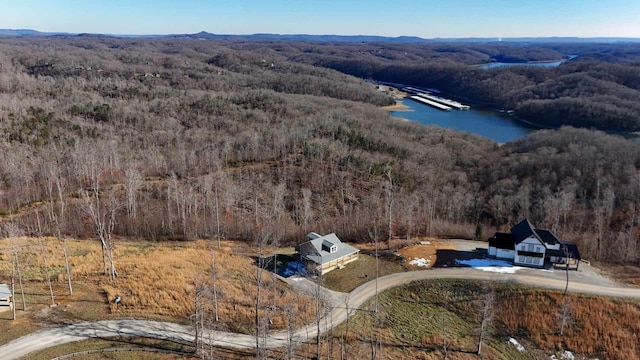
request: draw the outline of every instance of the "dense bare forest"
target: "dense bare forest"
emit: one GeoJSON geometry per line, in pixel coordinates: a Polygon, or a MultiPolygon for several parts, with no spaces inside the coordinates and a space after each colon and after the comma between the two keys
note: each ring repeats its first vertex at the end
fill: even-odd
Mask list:
{"type": "MultiPolygon", "coordinates": [[[[282,54],[282,47],[309,48],[309,55],[322,45],[274,43],[250,44],[183,39],[163,40],[80,37],[0,40],[0,205],[3,221],[19,223],[27,232],[66,236],[97,236],[106,243],[115,235],[156,239],[190,239],[220,236],[251,241],[266,233],[282,245],[297,242],[309,231],[334,232],[348,241],[369,241],[373,232],[384,238],[423,235],[487,237],[490,230],[507,227],[524,217],[580,244],[586,257],[606,261],[640,262],[640,149],[637,142],[594,131],[569,128],[542,131],[502,147],[487,139],[393,119],[380,107],[394,102],[362,80],[282,54]]],[[[433,64],[425,57],[421,66],[443,74],[437,84],[448,90],[474,88],[475,80],[464,75],[484,71],[457,64],[433,64]]],[[[500,79],[514,77],[544,84],[553,76],[541,70],[520,68],[493,74],[482,87],[495,94],[507,94],[500,79]]],[[[576,63],[550,71],[562,72],[581,67],[615,78],[615,69],[638,75],[635,65],[588,65],[576,63]]],[[[624,87],[634,103],[638,83],[624,87]]],[[[534,111],[539,104],[524,102],[517,105],[534,111]]],[[[356,60],[362,72],[355,75],[372,75],[356,60]]],[[[513,86],[521,92],[541,88],[513,86]]],[[[601,96],[610,96],[607,81],[601,96]]],[[[595,99],[579,98],[595,107],[595,99]]],[[[478,51],[471,47],[464,51],[474,54],[478,51]]],[[[576,78],[574,84],[590,84],[576,78]]]]}
{"type": "MultiPolygon", "coordinates": [[[[407,44],[281,43],[263,45],[263,49],[279,53],[292,60],[330,68],[362,78],[438,89],[452,96],[494,108],[512,109],[519,118],[546,127],[570,126],[627,132],[640,131],[640,44],[505,44],[501,43],[479,44],[407,44]],[[557,67],[514,66],[485,69],[476,65],[495,61],[514,63],[567,59],[565,63],[557,67]]],[[[246,49],[254,45],[240,43],[233,46],[239,49],[246,49]]]]}

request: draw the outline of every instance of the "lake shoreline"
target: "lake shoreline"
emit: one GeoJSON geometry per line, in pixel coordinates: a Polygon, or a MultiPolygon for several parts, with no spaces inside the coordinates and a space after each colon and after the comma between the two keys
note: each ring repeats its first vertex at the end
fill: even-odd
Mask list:
{"type": "Polygon", "coordinates": [[[409,97],[399,101],[407,108],[403,111],[389,111],[390,116],[397,119],[400,118],[419,123],[426,126],[434,125],[484,137],[492,140],[499,144],[513,141],[525,136],[535,129],[530,126],[525,126],[525,124],[514,120],[511,116],[499,113],[493,109],[481,106],[477,107],[472,106],[470,110],[462,110],[442,111],[428,106],[410,99],[409,97]]]}
{"type": "MultiPolygon", "coordinates": [[[[390,111],[413,111],[408,106],[401,102],[397,100],[396,101],[394,105],[391,105],[382,107],[383,110],[390,111]]],[[[400,100],[404,100],[404,96],[403,98],[400,98],[400,100]]]]}
{"type": "MultiPolygon", "coordinates": [[[[508,113],[497,107],[486,104],[479,103],[481,110],[486,111],[493,111],[499,114],[504,114],[504,116],[524,125],[527,128],[535,130],[557,130],[565,126],[580,128],[575,126],[569,125],[554,126],[537,123],[518,116],[512,113],[508,113]]],[[[396,103],[397,104],[381,108],[391,112],[410,112],[414,110],[396,99],[396,103]]],[[[640,131],[633,132],[608,129],[596,129],[594,130],[602,131],[610,134],[635,137],[640,136],[640,131]]],[[[469,104],[474,105],[476,104],[473,100],[467,99],[469,104]]],[[[453,95],[447,95],[452,98],[457,99],[462,99],[453,95]]],[[[411,98],[405,97],[399,100],[405,100],[411,98]]]]}
{"type": "Polygon", "coordinates": [[[608,129],[589,128],[583,127],[578,127],[571,125],[552,126],[535,123],[522,118],[515,115],[510,115],[513,119],[517,121],[539,130],[558,130],[563,127],[566,126],[575,128],[579,128],[604,132],[608,134],[616,135],[620,135],[624,137],[635,137],[640,136],[640,131],[624,131],[608,129]]]}
{"type": "Polygon", "coordinates": [[[571,59],[559,59],[557,60],[544,60],[521,62],[494,62],[471,65],[476,68],[485,69],[491,69],[503,67],[518,66],[531,66],[552,67],[556,67],[565,63],[571,59]]]}

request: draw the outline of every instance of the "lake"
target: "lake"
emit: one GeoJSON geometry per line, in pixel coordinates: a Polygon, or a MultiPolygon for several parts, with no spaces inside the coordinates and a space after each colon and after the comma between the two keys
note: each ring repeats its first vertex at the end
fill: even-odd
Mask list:
{"type": "Polygon", "coordinates": [[[488,69],[500,67],[517,66],[528,66],[551,67],[556,67],[566,62],[568,60],[558,60],[560,61],[539,62],[517,63],[509,63],[497,62],[478,65],[478,67],[484,69],[488,69]]]}
{"type": "Polygon", "coordinates": [[[474,109],[473,106],[470,110],[464,111],[453,110],[449,111],[441,111],[407,98],[398,101],[411,108],[407,111],[394,111],[390,112],[391,116],[402,118],[418,122],[425,125],[436,125],[447,128],[479,135],[495,140],[496,142],[503,143],[518,139],[536,130],[512,119],[508,115],[499,113],[493,110],[474,109]]]}

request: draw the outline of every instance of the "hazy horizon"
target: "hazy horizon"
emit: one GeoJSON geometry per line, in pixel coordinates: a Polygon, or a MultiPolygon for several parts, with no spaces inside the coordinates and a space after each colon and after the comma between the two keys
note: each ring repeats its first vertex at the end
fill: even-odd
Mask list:
{"type": "Polygon", "coordinates": [[[600,1],[568,0],[560,3],[548,0],[527,3],[490,0],[483,2],[464,0],[421,5],[374,0],[328,1],[240,0],[232,2],[187,0],[182,1],[158,0],[91,2],[68,0],[25,0],[18,2],[4,0],[3,15],[0,27],[7,29],[30,29],[46,32],[88,33],[122,35],[189,34],[204,31],[219,34],[242,35],[256,34],[378,36],[415,36],[423,38],[496,38],[527,37],[615,37],[640,38],[640,30],[636,19],[640,17],[640,2],[625,0],[600,1]]]}

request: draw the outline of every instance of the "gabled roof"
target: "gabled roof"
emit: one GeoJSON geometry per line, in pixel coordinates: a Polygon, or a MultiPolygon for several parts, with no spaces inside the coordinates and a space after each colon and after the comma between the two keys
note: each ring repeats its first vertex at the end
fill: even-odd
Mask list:
{"type": "Polygon", "coordinates": [[[318,264],[324,264],[342,257],[358,252],[359,250],[347,244],[341,242],[337,236],[333,233],[327,235],[321,236],[315,233],[311,233],[307,235],[310,240],[297,246],[298,252],[305,258],[318,264]],[[324,250],[331,247],[333,244],[338,248],[334,253],[324,250]]]}
{"type": "Polygon", "coordinates": [[[11,296],[11,292],[9,288],[6,284],[0,284],[0,300],[7,301],[11,296]]]}
{"type": "Polygon", "coordinates": [[[542,238],[537,233],[533,226],[526,218],[519,223],[511,228],[511,232],[515,237],[515,244],[519,244],[524,240],[532,236],[538,239],[542,244],[542,238]]]}
{"type": "Polygon", "coordinates": [[[494,247],[498,249],[509,250],[515,250],[515,236],[510,233],[506,233],[496,232],[493,237],[489,239],[489,246],[494,247]]]}
{"type": "Polygon", "coordinates": [[[546,244],[549,244],[554,245],[560,243],[560,240],[551,232],[547,230],[535,229],[535,231],[539,236],[542,241],[546,244]]]}
{"type": "Polygon", "coordinates": [[[568,257],[573,258],[571,259],[581,260],[581,257],[576,244],[569,242],[561,242],[561,246],[560,248],[564,255],[565,251],[564,252],[566,246],[567,253],[568,257]]]}
{"type": "MultiPolygon", "coordinates": [[[[558,239],[551,231],[539,229],[535,229],[528,219],[524,219],[519,223],[511,228],[511,234],[497,232],[493,237],[489,239],[489,245],[501,249],[505,249],[509,250],[514,249],[515,245],[530,237],[537,238],[546,249],[546,256],[554,256],[564,258],[569,257],[577,260],[581,260],[581,256],[579,252],[576,244],[569,242],[564,242],[558,239]],[[559,250],[551,249],[547,248],[547,245],[555,245],[560,244],[559,250]]],[[[529,256],[538,256],[543,253],[530,253],[526,251],[518,251],[518,254],[529,256]]]]}

